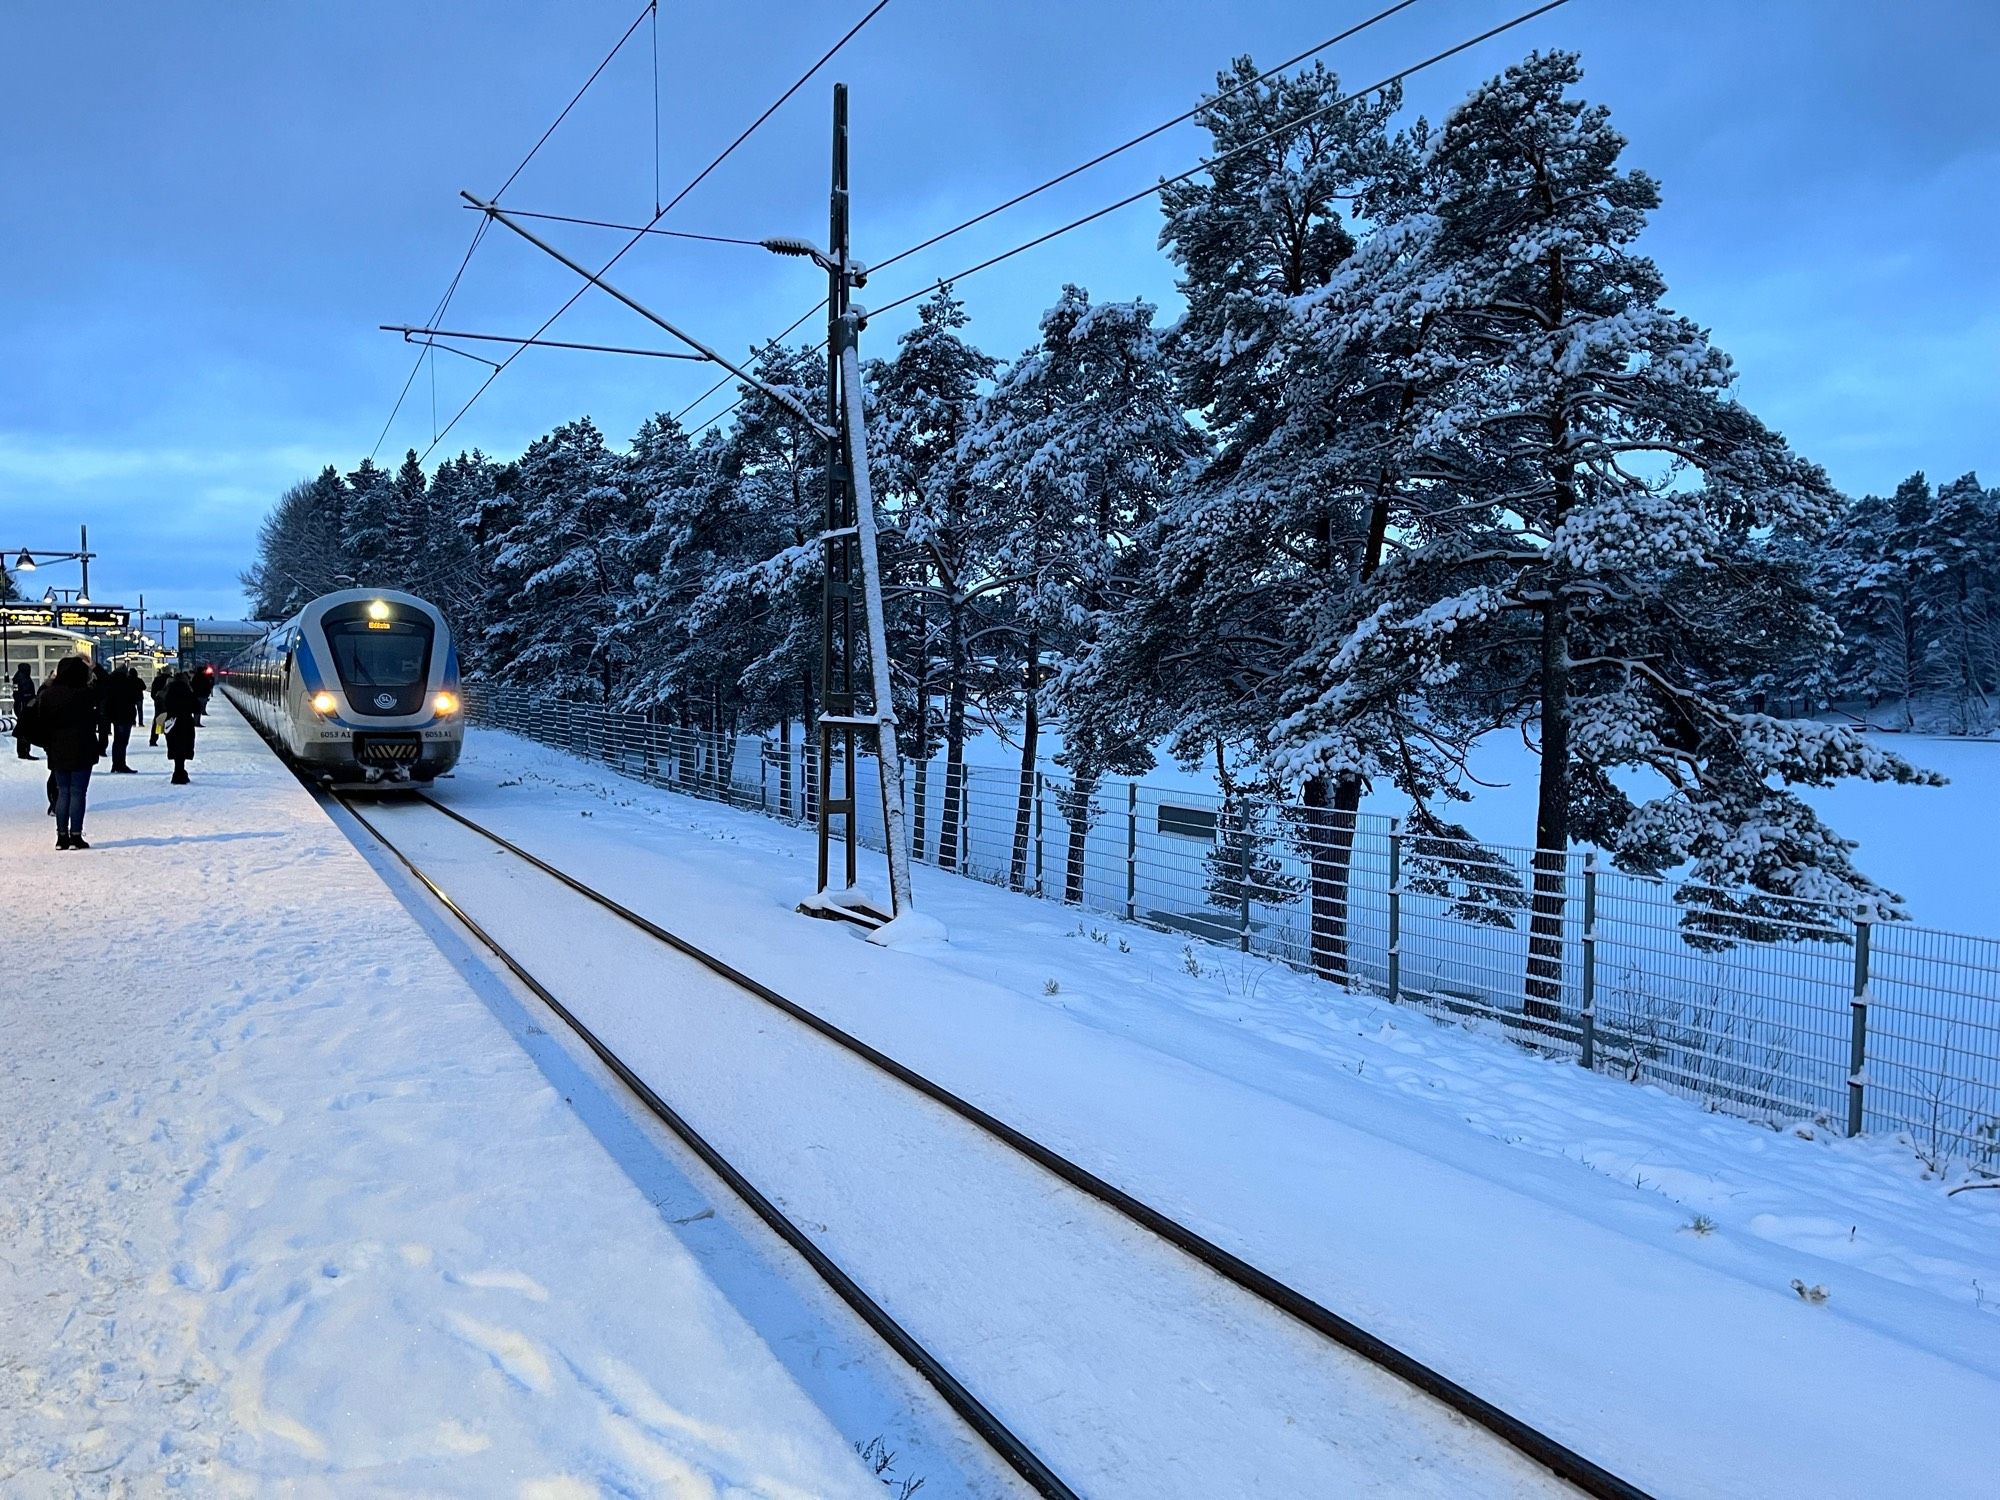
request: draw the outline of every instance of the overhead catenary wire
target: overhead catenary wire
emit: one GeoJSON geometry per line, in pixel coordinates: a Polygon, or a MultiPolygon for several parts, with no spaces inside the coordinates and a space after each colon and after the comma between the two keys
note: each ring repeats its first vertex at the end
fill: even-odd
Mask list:
{"type": "MultiPolygon", "coordinates": [[[[976,215],[893,254],[870,268],[876,272],[937,244],[1025,202],[1152,139],[1221,102],[1265,81],[1414,5],[1419,0],[1398,0],[1393,4],[1248,79],[1201,99],[1196,105],[976,215]]],[[[761,345],[767,351],[825,306],[824,298],[785,329],[761,345]]],[[[714,384],[675,414],[678,421],[712,397],[729,382],[725,379],[714,384]]],[[[736,402],[702,423],[697,432],[735,409],[736,402]]],[[[599,227],[633,229],[637,226],[600,223],[599,227]]],[[[596,223],[600,221],[572,220],[581,223],[596,223]]],[[[527,217],[560,217],[522,214],[527,217]]]]}
{"type": "Polygon", "coordinates": [[[870,310],[874,317],[901,307],[1087,225],[1256,148],[1307,123],[1388,88],[1447,59],[1568,4],[1570,0],[1547,0],[1542,4],[1353,92],[1297,117],[1252,140],[1205,159],[1185,171],[1159,181],[951,275],[933,281],[904,296],[870,310]]]}
{"type": "MultiPolygon", "coordinates": [[[[1425,58],[1367,86],[1288,121],[1262,136],[1203,160],[1196,165],[951,275],[939,279],[868,312],[871,317],[892,311],[1149,197],[1327,114],[1341,109],[1567,4],[1569,0],[1548,0],[1543,4],[1425,58]]],[[[1206,110],[1219,101],[1265,80],[1364,28],[1388,18],[1415,0],[1403,0],[1331,39],[1223,92],[1207,97],[1190,110],[1078,166],[871,266],[871,274],[986,220],[1206,110]]],[[[826,305],[823,300],[762,346],[768,351],[826,305]]],[[[741,406],[742,396],[688,431],[691,438],[741,406]]],[[[727,385],[725,377],[675,414],[680,420],[727,385]]]]}
{"type": "Polygon", "coordinates": [[[761,239],[719,235],[699,232],[642,226],[590,217],[510,208],[507,212],[518,218],[616,230],[629,233],[686,240],[762,248],[764,243],[761,239]]]}
{"type": "MultiPolygon", "coordinates": [[[[652,228],[722,164],[852,40],[887,6],[890,0],[877,0],[857,21],[712,160],[657,211],[644,229],[652,228]]],[[[523,344],[502,360],[446,424],[420,458],[422,462],[453,429],[505,369],[529,345],[523,344]]],[[[537,340],[596,283],[586,279],[531,335],[537,340]]],[[[600,277],[608,273],[646,234],[637,232],[595,272],[600,277]]]]}
{"type": "MultiPolygon", "coordinates": [[[[657,0],[649,0],[647,7],[637,16],[508,176],[499,189],[490,196],[497,202],[531,162],[649,14],[656,14],[657,0]]],[[[427,322],[435,324],[447,311],[474,254],[482,241],[490,222],[483,216],[478,223],[458,266],[427,322]]],[[[378,454],[422,366],[427,352],[420,352],[369,455],[371,460],[378,454]]],[[[433,449],[438,440],[433,416],[433,449]]],[[[656,152],[657,148],[657,100],[656,96],[656,152]]]]}

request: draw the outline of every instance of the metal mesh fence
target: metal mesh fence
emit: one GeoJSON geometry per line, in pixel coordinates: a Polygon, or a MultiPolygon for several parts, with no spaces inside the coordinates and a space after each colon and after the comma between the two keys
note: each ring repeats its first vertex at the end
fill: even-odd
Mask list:
{"type": "MultiPolygon", "coordinates": [[[[2000,1172],[2000,940],[1864,919],[1821,904],[1626,875],[1583,855],[1470,843],[1402,828],[1389,819],[1114,779],[1082,784],[1060,773],[932,764],[906,768],[914,855],[923,862],[988,883],[1282,961],[1301,970],[1450,1019],[1481,1019],[1527,1046],[1668,1089],[1716,1108],[1762,1120],[1818,1119],[1849,1131],[1904,1131],[1925,1160],[2000,1172]]],[[[814,819],[814,749],[807,736],[716,735],[598,706],[529,703],[472,689],[466,703],[475,721],[512,731],[657,786],[803,824],[814,819]]],[[[881,789],[875,761],[864,755],[855,769],[860,838],[882,847],[881,789]]]]}

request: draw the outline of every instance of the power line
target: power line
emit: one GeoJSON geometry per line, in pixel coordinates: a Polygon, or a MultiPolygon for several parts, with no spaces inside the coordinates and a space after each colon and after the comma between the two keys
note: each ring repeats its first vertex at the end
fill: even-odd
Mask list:
{"type": "Polygon", "coordinates": [[[1262,145],[1310,121],[1347,106],[1368,95],[1377,93],[1449,58],[1567,4],[1570,0],[1548,0],[1543,4],[1356,91],[1287,122],[1261,136],[1202,161],[1187,170],[1124,197],[951,275],[941,278],[901,298],[871,310],[877,316],[922,298],[943,286],[957,282],[1147,198],[1262,145]]]}
{"type": "MultiPolygon", "coordinates": [[[[681,202],[812,78],[888,5],[889,0],[876,0],[869,10],[747,127],[676,194],[595,273],[600,277],[608,273],[646,234],[666,214],[681,202]]],[[[524,344],[507,355],[438,434],[422,457],[427,458],[505,369],[528,345],[524,344]]],[[[575,304],[594,283],[586,280],[531,335],[537,339],[575,304]]]]}
{"type": "Polygon", "coordinates": [[[1033,198],[1193,118],[1217,104],[1262,83],[1308,59],[1412,6],[1418,0],[1399,1],[1254,77],[1202,99],[1195,106],[999,204],[870,266],[871,272],[877,272],[1033,198]]]}
{"type": "Polygon", "coordinates": [[[637,234],[762,248],[764,242],[760,239],[727,236],[646,226],[579,216],[510,208],[508,212],[516,218],[565,223],[582,226],[617,230],[637,234]]]}
{"type": "MultiPolygon", "coordinates": [[[[651,0],[639,14],[513,170],[493,197],[496,202],[524,170],[649,14],[655,14],[658,0],[651,0]]],[[[427,321],[434,324],[444,315],[472,258],[491,222],[482,217],[461,260],[446,289],[427,321]]],[[[421,350],[370,454],[371,461],[379,451],[422,366],[426,353],[421,350]]],[[[657,149],[657,102],[656,98],[656,153],[657,149]]]]}
{"type": "MultiPolygon", "coordinates": [[[[877,272],[992,218],[1130,150],[1234,96],[1255,87],[1416,4],[1417,0],[1401,0],[1248,79],[1206,97],[1190,108],[978,214],[902,250],[873,265],[870,272],[877,272]]],[[[718,393],[728,382],[726,378],[712,386],[676,414],[679,419],[718,393]]],[[[768,349],[826,305],[823,300],[765,345],[768,349]]],[[[692,430],[698,432],[735,409],[740,400],[692,430]]]]}
{"type": "MultiPolygon", "coordinates": [[[[1269,132],[1047,232],[872,310],[871,317],[891,311],[1140,201],[1258,147],[1309,122],[1401,82],[1437,64],[1565,5],[1569,0],[1548,0],[1543,4],[1283,124],[1269,132]]],[[[1320,43],[1251,78],[1205,98],[1190,109],[987,210],[876,263],[875,271],[914,255],[1034,197],[1194,117],[1219,102],[1244,91],[1413,5],[1417,0],[1399,1],[1320,43]]],[[[825,306],[824,299],[760,346],[767,353],[825,306]]],[[[680,420],[729,384],[727,375],[675,413],[680,420]]],[[[740,398],[689,430],[690,438],[724,418],[743,405],[740,398]]]]}

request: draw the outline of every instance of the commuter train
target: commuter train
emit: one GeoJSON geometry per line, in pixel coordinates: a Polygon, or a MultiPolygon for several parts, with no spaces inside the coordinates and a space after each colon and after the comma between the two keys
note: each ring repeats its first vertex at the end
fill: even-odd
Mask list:
{"type": "Polygon", "coordinates": [[[231,699],[293,763],[325,785],[392,787],[427,783],[452,767],[460,755],[464,733],[457,652],[446,620],[433,604],[397,591],[354,589],[323,595],[271,630],[226,665],[220,685],[231,699]]]}

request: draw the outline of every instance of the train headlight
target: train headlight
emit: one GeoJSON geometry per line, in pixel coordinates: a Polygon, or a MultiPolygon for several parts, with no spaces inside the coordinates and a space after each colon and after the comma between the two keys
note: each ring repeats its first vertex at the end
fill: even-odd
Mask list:
{"type": "Polygon", "coordinates": [[[441,716],[455,714],[460,709],[460,700],[455,693],[448,691],[440,691],[434,696],[433,705],[435,713],[441,716]]]}
{"type": "Polygon", "coordinates": [[[367,607],[366,612],[369,619],[378,621],[387,620],[390,614],[390,609],[386,602],[378,599],[370,602],[367,607]]]}
{"type": "Polygon", "coordinates": [[[310,701],[310,705],[315,712],[322,715],[332,715],[336,710],[338,705],[335,696],[331,693],[323,690],[313,694],[310,701]]]}

